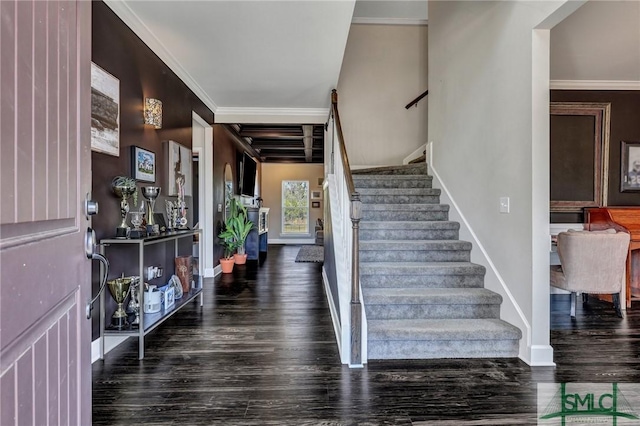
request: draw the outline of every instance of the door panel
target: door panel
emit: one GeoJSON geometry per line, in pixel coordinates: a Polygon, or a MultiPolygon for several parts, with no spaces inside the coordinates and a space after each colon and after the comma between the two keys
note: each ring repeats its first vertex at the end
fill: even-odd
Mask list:
{"type": "Polygon", "coordinates": [[[0,237],[0,408],[0,425],[54,424],[91,424],[90,321],[85,319],[84,306],[90,295],[90,262],[84,255],[84,232],[90,224],[82,210],[85,194],[90,191],[90,86],[91,2],[2,0],[0,27],[0,130],[1,134],[0,237]]]}

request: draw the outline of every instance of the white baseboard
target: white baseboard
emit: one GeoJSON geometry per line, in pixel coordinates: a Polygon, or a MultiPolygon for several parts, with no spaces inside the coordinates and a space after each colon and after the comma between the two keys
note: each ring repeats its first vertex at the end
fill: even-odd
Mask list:
{"type": "Polygon", "coordinates": [[[328,279],[326,275],[325,267],[323,265],[322,271],[322,275],[325,292],[329,306],[335,335],[340,357],[342,360],[342,353],[341,336],[342,334],[340,321],[337,308],[335,305],[333,297],[331,291],[328,279]]]}
{"type": "Polygon", "coordinates": [[[315,239],[313,238],[289,238],[285,239],[270,239],[268,240],[268,244],[289,244],[293,245],[308,244],[315,244],[315,239]]]}
{"type": "Polygon", "coordinates": [[[215,272],[215,268],[205,268],[204,273],[204,277],[206,278],[213,277],[216,275],[215,272]]]}
{"type": "Polygon", "coordinates": [[[531,357],[530,361],[521,357],[520,357],[524,362],[531,366],[551,366],[555,367],[556,365],[553,361],[553,350],[552,346],[548,345],[533,345],[529,347],[529,352],[531,357]]]}
{"type": "Polygon", "coordinates": [[[402,164],[406,165],[410,163],[410,161],[411,161],[422,156],[422,155],[426,155],[427,144],[423,144],[406,157],[403,160],[402,164]]]}
{"type": "MultiPolygon", "coordinates": [[[[128,339],[129,336],[105,336],[105,354],[107,353],[128,339]]],[[[92,358],[92,364],[100,358],[100,337],[92,342],[91,348],[92,358]]]]}
{"type": "Polygon", "coordinates": [[[220,275],[222,272],[221,266],[219,265],[218,265],[214,267],[214,277],[220,275]]]}

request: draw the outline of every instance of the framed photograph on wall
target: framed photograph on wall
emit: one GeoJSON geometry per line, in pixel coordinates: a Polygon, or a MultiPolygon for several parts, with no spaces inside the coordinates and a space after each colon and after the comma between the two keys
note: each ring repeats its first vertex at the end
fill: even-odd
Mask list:
{"type": "Polygon", "coordinates": [[[120,113],[119,102],[119,80],[95,64],[91,63],[91,150],[114,156],[119,157],[120,146],[119,139],[119,117],[120,113]]]}
{"type": "Polygon", "coordinates": [[[608,193],[609,158],[610,119],[611,103],[555,102],[551,102],[550,107],[550,212],[570,212],[581,213],[585,207],[601,207],[607,205],[608,193]]]}
{"type": "Polygon", "coordinates": [[[131,146],[132,172],[132,177],[138,181],[153,183],[156,181],[156,166],[155,153],[137,146],[131,146]]]}
{"type": "Polygon", "coordinates": [[[192,153],[190,149],[174,141],[167,141],[168,153],[167,181],[166,184],[168,196],[178,196],[178,187],[177,182],[179,178],[184,179],[184,196],[192,196],[192,153]]]}
{"type": "Polygon", "coordinates": [[[320,202],[318,201],[312,201],[312,208],[320,208],[320,202]]]}
{"type": "Polygon", "coordinates": [[[322,199],[322,191],[317,190],[315,191],[311,191],[311,199],[322,199]]]}
{"type": "Polygon", "coordinates": [[[629,142],[621,141],[621,192],[625,192],[640,191],[640,142],[629,142]]]}

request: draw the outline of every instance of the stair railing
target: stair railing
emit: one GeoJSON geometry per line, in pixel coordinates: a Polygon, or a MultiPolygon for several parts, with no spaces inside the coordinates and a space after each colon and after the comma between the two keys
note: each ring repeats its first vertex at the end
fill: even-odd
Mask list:
{"type": "Polygon", "coordinates": [[[413,100],[406,105],[405,108],[408,109],[415,105],[416,107],[420,100],[421,100],[428,95],[428,90],[425,90],[425,91],[413,100]]]}
{"type": "Polygon", "coordinates": [[[331,95],[331,107],[329,119],[333,122],[332,131],[331,173],[336,177],[337,191],[337,198],[343,205],[339,206],[342,228],[346,231],[342,233],[344,239],[342,243],[344,248],[351,247],[351,262],[345,265],[347,272],[346,276],[350,276],[350,321],[341,321],[343,330],[348,323],[350,332],[350,366],[358,366],[362,364],[362,307],[360,299],[359,260],[359,225],[362,215],[362,204],[360,200],[360,194],[356,191],[348,159],[338,108],[338,97],[337,92],[334,88],[331,95]],[[351,233],[348,232],[345,221],[348,216],[351,221],[351,233]]]}

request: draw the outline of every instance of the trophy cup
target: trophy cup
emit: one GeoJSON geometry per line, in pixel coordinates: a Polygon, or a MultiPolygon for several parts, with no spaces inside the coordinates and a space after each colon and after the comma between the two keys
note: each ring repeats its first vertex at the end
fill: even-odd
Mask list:
{"type": "Polygon", "coordinates": [[[184,198],[185,188],[184,189],[185,180],[183,176],[179,176],[176,180],[178,191],[178,199],[176,203],[177,213],[176,228],[181,229],[188,229],[187,225],[186,210],[186,203],[184,198]]]}
{"type": "Polygon", "coordinates": [[[135,315],[135,319],[131,322],[131,326],[138,327],[140,323],[140,309],[139,290],[140,280],[136,279],[131,285],[130,294],[130,299],[127,312],[133,313],[135,315]]]}
{"type": "Polygon", "coordinates": [[[111,327],[120,330],[129,325],[127,318],[127,314],[123,308],[123,304],[131,288],[131,284],[139,279],[138,277],[122,277],[107,281],[107,282],[111,295],[118,305],[118,307],[112,316],[111,321],[111,327]]]}
{"type": "Polygon", "coordinates": [[[176,202],[169,200],[165,200],[166,209],[167,215],[167,222],[168,220],[167,229],[169,231],[173,230],[177,227],[176,223],[177,219],[177,207],[176,202]]]}
{"type": "Polygon", "coordinates": [[[144,213],[140,211],[133,211],[128,213],[131,217],[131,222],[134,228],[130,232],[130,238],[144,238],[146,235],[146,230],[140,227],[143,221],[143,217],[144,213]]]}
{"type": "Polygon", "coordinates": [[[155,204],[156,200],[160,194],[161,188],[157,186],[146,186],[141,188],[143,197],[147,200],[147,230],[148,234],[157,235],[160,233],[159,226],[156,222],[154,216],[154,212],[155,204]]]}
{"type": "Polygon", "coordinates": [[[117,196],[121,199],[120,204],[120,211],[122,220],[120,224],[116,229],[116,238],[128,238],[129,228],[126,220],[127,214],[129,211],[129,204],[128,200],[130,196],[134,195],[134,205],[137,200],[137,189],[135,180],[131,178],[123,176],[116,176],[112,181],[112,189],[116,196],[117,196]]]}

